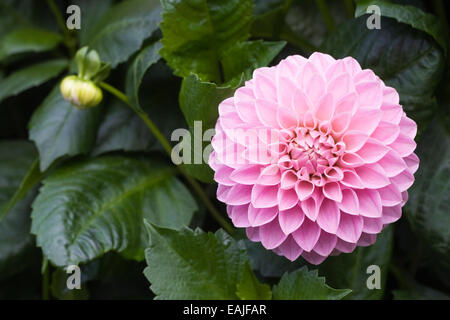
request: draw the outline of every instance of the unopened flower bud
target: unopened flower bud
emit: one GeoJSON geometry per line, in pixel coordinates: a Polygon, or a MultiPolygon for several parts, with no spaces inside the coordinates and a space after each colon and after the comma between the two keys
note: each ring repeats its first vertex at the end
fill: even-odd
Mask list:
{"type": "Polygon", "coordinates": [[[102,100],[103,95],[101,89],[91,81],[82,79],[75,75],[65,77],[61,83],[60,89],[62,94],[65,99],[69,101],[78,108],[82,109],[94,107],[98,105],[102,100]]]}

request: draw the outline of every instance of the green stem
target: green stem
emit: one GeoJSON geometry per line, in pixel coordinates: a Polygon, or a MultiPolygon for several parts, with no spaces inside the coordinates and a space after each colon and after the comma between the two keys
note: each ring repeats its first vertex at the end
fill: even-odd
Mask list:
{"type": "MultiPolygon", "coordinates": [[[[172,147],[168,141],[147,114],[140,108],[133,105],[125,94],[116,88],[104,82],[100,82],[99,86],[113,95],[123,102],[128,106],[142,119],[149,129],[161,144],[170,157],[172,153],[172,147]]],[[[182,166],[177,166],[180,172],[191,186],[205,206],[216,220],[227,232],[231,233],[233,232],[233,228],[223,217],[204,192],[200,184],[186,172],[182,166]]]]}
{"type": "Polygon", "coordinates": [[[316,0],[316,3],[322,17],[329,32],[333,32],[335,28],[335,25],[332,17],[326,2],[326,0],[316,0]]]}
{"type": "Polygon", "coordinates": [[[75,48],[76,50],[75,44],[69,31],[66,26],[64,19],[61,13],[59,8],[54,1],[55,0],[47,0],[47,3],[55,18],[63,34],[64,38],[64,42],[69,51],[72,57],[75,53],[75,48]]]}
{"type": "Polygon", "coordinates": [[[49,300],[50,296],[49,291],[50,293],[50,283],[49,285],[50,279],[50,273],[48,260],[43,255],[42,266],[41,270],[42,276],[42,299],[45,300],[49,300]]]}

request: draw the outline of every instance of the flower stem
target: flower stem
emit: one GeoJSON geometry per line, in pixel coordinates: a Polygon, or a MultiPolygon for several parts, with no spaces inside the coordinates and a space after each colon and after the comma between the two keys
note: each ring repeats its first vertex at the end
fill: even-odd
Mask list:
{"type": "Polygon", "coordinates": [[[325,0],[316,0],[316,3],[322,17],[329,32],[333,32],[335,28],[335,25],[333,19],[326,2],[325,0]]]}
{"type": "MultiPolygon", "coordinates": [[[[126,95],[118,89],[104,82],[100,82],[99,86],[113,95],[123,102],[128,106],[142,119],[149,129],[161,144],[170,157],[172,152],[172,147],[168,141],[147,114],[140,108],[132,104],[126,95]]],[[[220,213],[215,207],[203,190],[200,184],[186,172],[184,168],[180,165],[178,168],[180,172],[191,186],[199,198],[215,219],[228,233],[233,233],[233,228],[220,213]]]]}

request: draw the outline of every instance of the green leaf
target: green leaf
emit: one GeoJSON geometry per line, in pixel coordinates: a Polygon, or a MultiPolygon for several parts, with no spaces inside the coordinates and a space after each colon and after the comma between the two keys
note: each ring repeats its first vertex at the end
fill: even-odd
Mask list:
{"type": "Polygon", "coordinates": [[[203,134],[206,130],[214,128],[218,117],[218,105],[225,99],[233,95],[234,89],[230,87],[218,87],[215,83],[203,82],[195,75],[191,75],[183,79],[179,97],[179,105],[189,126],[191,135],[191,141],[185,145],[191,149],[191,164],[185,164],[186,171],[198,179],[204,182],[212,182],[213,172],[207,163],[203,163],[203,153],[206,142],[203,142],[203,134]],[[201,121],[201,130],[197,129],[197,136],[194,127],[196,121],[201,121]],[[195,164],[194,161],[197,158],[202,160],[202,164],[195,164]],[[196,147],[201,145],[201,148],[196,147]]]}
{"type": "MultiPolygon", "coordinates": [[[[31,203],[36,193],[36,190],[29,190],[20,201],[16,202],[10,210],[8,215],[4,215],[0,223],[0,280],[4,279],[22,270],[26,264],[28,255],[33,245],[33,239],[30,233],[30,219],[31,203]]],[[[0,211],[3,211],[9,200],[14,195],[27,171],[36,156],[36,151],[34,147],[31,143],[23,141],[2,141],[0,144],[0,211]]]]}
{"type": "Polygon", "coordinates": [[[284,257],[278,255],[272,251],[264,248],[260,243],[247,240],[246,239],[245,243],[247,250],[248,255],[252,266],[255,271],[258,271],[261,276],[266,277],[280,277],[286,272],[291,272],[301,267],[305,264],[302,259],[297,259],[296,261],[292,262],[284,257]]]}
{"type": "Polygon", "coordinates": [[[193,231],[187,228],[176,230],[161,228],[149,223],[146,223],[150,236],[150,246],[146,251],[146,258],[148,266],[143,272],[151,284],[151,289],[156,295],[156,299],[174,299],[178,300],[189,299],[221,299],[237,299],[236,291],[237,285],[241,281],[245,267],[248,262],[243,242],[235,240],[221,230],[215,233],[206,233],[199,229],[193,231]]]}
{"type": "Polygon", "coordinates": [[[270,300],[272,296],[272,293],[269,285],[265,284],[261,284],[254,274],[252,269],[248,263],[244,269],[244,272],[241,281],[237,285],[237,296],[242,300],[270,300]]]}
{"type": "Polygon", "coordinates": [[[0,210],[0,224],[3,220],[16,205],[19,201],[23,199],[36,184],[43,178],[44,174],[40,172],[39,167],[39,161],[37,157],[30,166],[28,170],[21,181],[20,184],[15,192],[8,202],[4,204],[0,210]]]}
{"type": "Polygon", "coordinates": [[[160,27],[163,34],[161,55],[178,76],[186,77],[193,73],[197,74],[201,80],[219,83],[223,82],[220,62],[223,58],[226,49],[238,42],[247,40],[252,21],[253,0],[188,0],[184,1],[162,0],[163,14],[163,19],[160,27]]]}
{"type": "Polygon", "coordinates": [[[126,79],[126,93],[129,98],[132,105],[140,107],[139,98],[139,89],[143,78],[147,70],[155,63],[160,59],[159,53],[158,53],[162,46],[160,42],[158,41],[149,45],[142,49],[133,61],[127,72],[126,79]]]}
{"type": "Polygon", "coordinates": [[[437,118],[424,133],[420,140],[418,145],[417,154],[421,161],[419,168],[415,175],[415,182],[409,191],[409,200],[406,205],[406,216],[417,238],[424,242],[426,248],[429,255],[433,257],[433,263],[440,267],[441,270],[450,270],[450,204],[449,200],[450,188],[450,137],[438,120],[437,118]]]}
{"type": "Polygon", "coordinates": [[[320,274],[325,276],[329,284],[335,287],[348,288],[353,291],[346,298],[355,300],[382,299],[386,289],[386,283],[390,261],[393,249],[393,227],[388,227],[382,233],[378,235],[377,240],[374,244],[368,247],[358,247],[350,254],[341,254],[335,257],[329,257],[319,268],[320,274]],[[369,290],[366,285],[367,279],[371,275],[367,273],[367,268],[371,265],[376,265],[380,267],[381,275],[381,289],[369,290]]]}
{"type": "Polygon", "coordinates": [[[140,48],[144,40],[149,37],[157,29],[160,19],[161,11],[159,1],[155,0],[130,0],[121,2],[109,9],[97,24],[92,29],[86,42],[87,46],[98,51],[103,62],[110,63],[113,68],[120,63],[125,61],[135,52],[140,48]]]}
{"type": "Polygon", "coordinates": [[[326,41],[323,46],[322,51],[329,53],[336,58],[351,56],[358,60],[362,67],[372,69],[387,85],[395,88],[400,96],[400,102],[408,115],[418,122],[419,129],[423,129],[434,113],[435,102],[432,98],[436,87],[441,77],[444,64],[444,57],[440,48],[423,32],[416,30],[405,24],[401,24],[390,18],[382,18],[381,23],[383,28],[370,30],[366,27],[366,15],[352,20],[344,24],[332,35],[326,41]]]}
{"type": "Polygon", "coordinates": [[[68,65],[68,61],[64,59],[59,59],[57,60],[53,60],[37,64],[30,66],[15,72],[0,81],[0,102],[8,97],[13,96],[33,87],[38,86],[60,74],[68,65]]]}
{"type": "Polygon", "coordinates": [[[0,45],[0,61],[6,57],[16,54],[28,52],[42,52],[51,50],[57,46],[61,42],[62,38],[60,35],[46,30],[28,27],[23,27],[16,29],[6,35],[3,39],[0,45]]]}
{"type": "Polygon", "coordinates": [[[233,95],[235,89],[228,87],[220,87],[213,83],[209,82],[203,82],[195,75],[191,75],[184,79],[183,80],[179,97],[180,107],[189,126],[193,127],[195,121],[202,121],[204,129],[212,128],[214,127],[218,117],[218,105],[225,99],[233,95]]]}
{"type": "Polygon", "coordinates": [[[222,63],[225,82],[229,83],[233,86],[238,85],[241,80],[241,74],[244,73],[244,80],[248,80],[252,78],[253,70],[257,68],[263,67],[268,65],[283,48],[287,43],[283,41],[275,42],[265,42],[261,40],[256,41],[251,41],[238,43],[226,50],[222,63]]]}
{"type": "Polygon", "coordinates": [[[371,0],[363,0],[357,2],[355,12],[355,18],[366,14],[367,8],[372,5],[375,5],[379,7],[381,11],[381,16],[393,18],[399,22],[407,24],[417,29],[425,32],[432,36],[445,52],[447,51],[447,40],[446,42],[444,27],[440,20],[435,16],[425,12],[415,6],[398,4],[383,1],[371,0]]]}
{"type": "Polygon", "coordinates": [[[79,38],[80,47],[86,45],[88,39],[92,37],[92,31],[95,31],[94,27],[103,16],[110,8],[112,6],[113,0],[92,1],[93,0],[78,0],[74,1],[71,1],[71,3],[79,6],[82,13],[81,25],[81,29],[76,31],[79,38]]]}
{"type": "Polygon", "coordinates": [[[34,113],[29,124],[29,138],[36,143],[40,156],[40,167],[41,171],[45,171],[56,160],[63,156],[74,156],[90,152],[95,141],[95,137],[99,123],[101,114],[101,108],[94,108],[86,110],[81,110],[74,107],[66,100],[62,96],[57,85],[34,113]]]}
{"type": "Polygon", "coordinates": [[[325,278],[318,276],[318,270],[308,271],[306,267],[304,267],[294,272],[284,274],[279,283],[273,287],[273,300],[340,300],[352,291],[348,289],[333,289],[325,283],[325,278]]]}
{"type": "Polygon", "coordinates": [[[173,176],[173,169],[160,161],[141,158],[114,157],[110,156],[70,163],[56,170],[44,180],[40,193],[33,205],[32,220],[32,233],[37,236],[37,243],[42,249],[46,257],[57,266],[64,266],[86,262],[100,256],[109,251],[118,251],[126,258],[139,260],[143,259],[144,249],[147,245],[147,235],[143,226],[144,218],[158,225],[174,228],[189,224],[193,213],[197,208],[195,201],[182,183],[173,176]]]}

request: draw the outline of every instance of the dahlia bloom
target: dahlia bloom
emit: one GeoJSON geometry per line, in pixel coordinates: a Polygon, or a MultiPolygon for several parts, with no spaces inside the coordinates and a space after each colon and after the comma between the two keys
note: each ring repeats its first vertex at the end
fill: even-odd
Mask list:
{"type": "Polygon", "coordinates": [[[407,190],[413,183],[419,160],[413,152],[416,147],[414,140],[417,129],[416,123],[406,116],[399,102],[399,96],[395,89],[387,86],[372,70],[362,68],[352,57],[336,60],[327,54],[315,53],[308,59],[297,55],[286,58],[276,66],[256,69],[251,80],[219,105],[219,116],[212,141],[213,151],[208,162],[215,172],[214,177],[218,184],[217,197],[227,205],[227,212],[235,226],[246,228],[248,239],[261,242],[263,246],[293,261],[301,256],[310,263],[319,264],[330,255],[352,252],[356,246],[367,246],[373,244],[383,227],[400,219],[402,207],[408,199],[407,190]]]}

